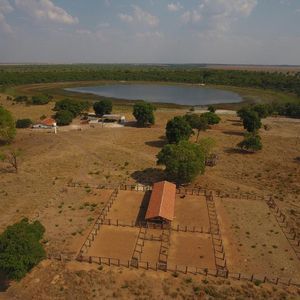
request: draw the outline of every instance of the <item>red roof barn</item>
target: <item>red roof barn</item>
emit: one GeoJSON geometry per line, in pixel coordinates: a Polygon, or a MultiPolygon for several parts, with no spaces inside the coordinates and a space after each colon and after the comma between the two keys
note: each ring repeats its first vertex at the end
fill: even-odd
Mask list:
{"type": "Polygon", "coordinates": [[[148,221],[156,223],[170,223],[174,218],[175,199],[176,195],[176,185],[167,181],[161,181],[163,182],[158,182],[153,185],[152,193],[150,199],[148,207],[145,218],[148,221]]]}

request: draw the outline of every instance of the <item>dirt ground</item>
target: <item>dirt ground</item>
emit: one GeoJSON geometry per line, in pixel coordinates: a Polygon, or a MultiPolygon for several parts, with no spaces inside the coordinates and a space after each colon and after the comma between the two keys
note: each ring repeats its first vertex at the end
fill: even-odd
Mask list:
{"type": "Polygon", "coordinates": [[[113,204],[113,205],[106,218],[111,220],[115,223],[118,219],[119,224],[127,225],[136,224],[140,221],[144,221],[144,217],[148,204],[149,198],[149,194],[147,193],[131,191],[119,191],[117,198],[113,204]]]}
{"type": "Polygon", "coordinates": [[[216,268],[213,248],[211,236],[208,234],[204,234],[184,232],[172,232],[171,236],[171,240],[169,252],[168,262],[173,265],[190,266],[202,268],[206,268],[215,270],[216,268]]]}
{"type": "Polygon", "coordinates": [[[29,274],[23,281],[13,284],[4,295],[0,295],[0,299],[7,300],[41,300],[64,299],[68,300],[81,299],[146,299],[240,299],[257,299],[255,300],[268,299],[278,300],[287,299],[297,299],[300,295],[296,288],[280,287],[276,287],[266,284],[256,285],[242,281],[234,281],[210,278],[207,279],[201,276],[187,275],[180,274],[176,277],[169,273],[161,272],[144,271],[133,269],[125,269],[104,266],[101,270],[94,265],[73,262],[68,264],[58,262],[44,261],[29,274]]]}
{"type": "Polygon", "coordinates": [[[175,210],[175,215],[174,220],[171,225],[176,228],[178,224],[183,229],[186,225],[191,231],[195,226],[195,230],[201,230],[202,227],[204,231],[208,231],[210,226],[209,223],[208,212],[207,207],[206,200],[204,196],[194,196],[188,195],[183,198],[182,199],[180,195],[176,195],[175,210]]]}
{"type": "Polygon", "coordinates": [[[242,271],[246,273],[267,274],[284,278],[293,278],[298,282],[300,279],[300,263],[295,253],[288,242],[276,220],[270,211],[265,202],[261,201],[234,199],[219,200],[217,206],[227,261],[228,268],[234,272],[242,271]]]}
{"type": "Polygon", "coordinates": [[[90,256],[116,258],[126,262],[129,260],[131,260],[135,245],[138,236],[139,228],[119,227],[102,225],[97,236],[88,250],[87,255],[90,256]]]}
{"type": "MultiPolygon", "coordinates": [[[[184,115],[188,110],[159,107],[155,113],[157,123],[151,128],[136,128],[132,122],[123,128],[86,128],[86,130],[75,130],[61,131],[56,135],[42,131],[36,131],[29,129],[18,129],[16,139],[11,146],[23,150],[19,160],[19,173],[15,174],[8,169],[8,165],[0,162],[0,232],[23,217],[40,220],[46,228],[44,243],[48,252],[76,252],[83,242],[85,236],[109,195],[105,194],[93,197],[94,191],[89,185],[105,183],[137,182],[147,184],[165,178],[162,169],[156,165],[156,155],[165,143],[165,128],[167,120],[177,115],[184,115]],[[68,188],[67,183],[72,180],[89,183],[85,188],[68,188]],[[92,203],[85,206],[85,202],[92,203]]],[[[300,121],[283,118],[269,118],[262,121],[270,128],[260,130],[264,150],[255,154],[245,154],[236,150],[236,144],[242,140],[244,129],[235,115],[221,115],[221,123],[202,133],[200,137],[213,137],[217,144],[215,150],[219,158],[216,166],[207,168],[205,174],[197,178],[193,185],[214,190],[218,189],[225,193],[246,193],[256,195],[273,195],[278,204],[286,214],[290,223],[300,232],[300,164],[297,159],[300,155],[300,121]]],[[[236,226],[236,221],[230,221],[227,211],[229,207],[224,208],[222,218],[227,216],[229,220],[222,228],[228,228],[228,240],[235,245],[242,244],[246,246],[235,246],[243,251],[230,254],[230,250],[225,249],[226,253],[233,261],[232,266],[243,268],[245,264],[244,260],[252,257],[251,263],[247,263],[248,270],[265,270],[294,276],[296,261],[286,262],[294,256],[288,251],[283,253],[286,243],[281,237],[281,229],[267,225],[261,235],[252,239],[245,238],[244,234],[249,231],[251,236],[263,227],[257,225],[265,218],[273,224],[271,216],[266,218],[264,208],[251,201],[247,207],[251,213],[244,216],[239,230],[232,230],[231,225],[236,226]],[[271,230],[279,234],[262,235],[271,230]],[[268,245],[268,250],[263,252],[263,244],[268,245]],[[258,262],[253,261],[254,254],[258,262]]],[[[53,102],[45,106],[26,106],[22,104],[13,105],[2,95],[0,102],[13,113],[15,118],[25,118],[38,119],[44,114],[48,116],[52,114],[53,102]]],[[[16,292],[28,299],[29,291],[26,287],[23,292],[21,287],[35,278],[26,278],[14,287],[16,292]]],[[[134,121],[129,108],[114,107],[114,113],[122,112],[128,121],[134,121]]],[[[44,287],[44,279],[49,281],[48,274],[38,270],[40,282],[37,286],[44,287]]],[[[177,215],[184,222],[206,222],[204,217],[192,219],[177,215]]],[[[138,203],[133,210],[128,212],[128,220],[140,209],[138,203]]],[[[45,289],[54,293],[58,292],[49,286],[45,289]]],[[[244,212],[236,210],[242,217],[244,212]]],[[[80,120],[75,120],[74,125],[78,124],[80,120]]],[[[197,248],[197,241],[192,242],[197,248]]]]}

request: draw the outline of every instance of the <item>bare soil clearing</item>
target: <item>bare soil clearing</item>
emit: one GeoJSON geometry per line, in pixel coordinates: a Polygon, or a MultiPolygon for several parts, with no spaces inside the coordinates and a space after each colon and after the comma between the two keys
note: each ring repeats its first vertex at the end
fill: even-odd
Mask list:
{"type": "Polygon", "coordinates": [[[169,263],[175,265],[186,266],[190,266],[202,268],[216,269],[212,242],[211,235],[207,234],[203,234],[184,232],[172,232],[171,237],[171,244],[169,252],[169,263]]]}
{"type": "Polygon", "coordinates": [[[100,230],[98,235],[92,245],[87,254],[90,256],[103,257],[116,258],[126,262],[131,259],[135,244],[138,234],[138,228],[121,227],[107,226],[103,225],[100,230]]]}
{"type": "Polygon", "coordinates": [[[190,231],[194,229],[198,231],[202,228],[204,231],[208,231],[210,227],[209,222],[207,207],[205,196],[185,196],[183,199],[181,195],[177,195],[175,205],[175,217],[172,223],[175,228],[178,224],[183,230],[187,226],[190,231]]]}

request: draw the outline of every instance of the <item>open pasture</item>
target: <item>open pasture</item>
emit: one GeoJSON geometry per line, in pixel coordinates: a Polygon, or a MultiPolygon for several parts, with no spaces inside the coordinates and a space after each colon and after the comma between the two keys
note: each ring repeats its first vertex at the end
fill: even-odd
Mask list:
{"type": "Polygon", "coordinates": [[[223,239],[227,261],[228,268],[233,271],[238,271],[247,273],[268,274],[279,277],[300,279],[300,264],[293,249],[286,238],[275,218],[271,213],[266,203],[262,201],[258,201],[239,199],[228,199],[220,200],[217,201],[217,206],[223,239]]]}

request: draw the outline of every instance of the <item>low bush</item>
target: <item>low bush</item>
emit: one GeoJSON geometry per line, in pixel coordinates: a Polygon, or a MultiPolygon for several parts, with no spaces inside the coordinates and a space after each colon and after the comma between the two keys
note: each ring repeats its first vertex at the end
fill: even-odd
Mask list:
{"type": "Polygon", "coordinates": [[[16,128],[28,128],[33,124],[32,120],[27,118],[28,119],[18,119],[16,122],[16,128]]]}
{"type": "Polygon", "coordinates": [[[255,152],[260,150],[262,149],[262,145],[260,136],[257,134],[250,133],[246,134],[244,139],[242,142],[238,143],[237,147],[238,147],[241,149],[246,150],[251,152],[255,152]]]}

